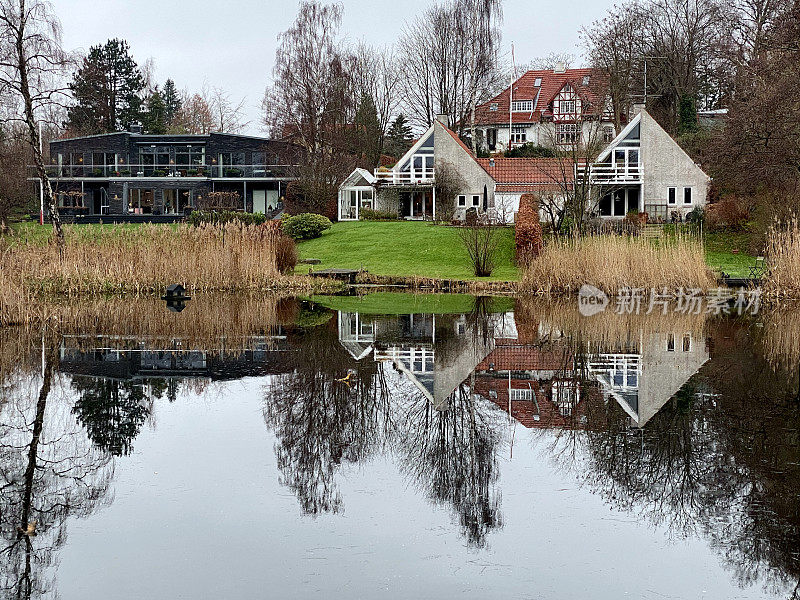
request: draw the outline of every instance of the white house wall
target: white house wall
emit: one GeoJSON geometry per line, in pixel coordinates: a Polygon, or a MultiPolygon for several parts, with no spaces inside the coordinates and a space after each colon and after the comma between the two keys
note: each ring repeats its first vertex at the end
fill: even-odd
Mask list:
{"type": "MultiPolygon", "coordinates": [[[[494,180],[462,145],[437,121],[436,125],[434,142],[435,156],[435,168],[439,169],[441,165],[450,164],[457,170],[464,183],[464,188],[458,193],[467,196],[468,209],[472,195],[480,195],[482,206],[484,187],[486,187],[489,208],[493,207],[496,185],[494,180]]],[[[456,208],[455,218],[463,218],[466,209],[457,207],[457,197],[447,199],[436,197],[437,213],[446,201],[456,208]]]]}
{"type": "Polygon", "coordinates": [[[643,193],[645,209],[648,204],[668,204],[668,188],[676,187],[676,204],[668,206],[668,210],[677,210],[685,215],[694,208],[706,204],[710,179],[679,146],[666,131],[662,129],[646,111],[641,111],[641,150],[640,157],[643,169],[643,193]],[[685,205],[683,201],[683,187],[692,187],[692,205],[685,205]]]}

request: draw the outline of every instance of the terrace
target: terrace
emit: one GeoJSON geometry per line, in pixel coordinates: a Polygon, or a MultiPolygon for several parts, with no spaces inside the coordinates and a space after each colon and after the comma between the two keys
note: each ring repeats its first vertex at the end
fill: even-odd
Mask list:
{"type": "MultiPolygon", "coordinates": [[[[52,179],[104,179],[159,178],[218,179],[294,179],[297,175],[297,165],[271,165],[257,164],[253,165],[179,164],[158,165],[142,163],[117,163],[119,164],[101,165],[82,164],[72,165],[50,165],[46,167],[47,176],[52,179]]],[[[38,174],[34,166],[29,166],[30,178],[38,178],[38,174]]]]}

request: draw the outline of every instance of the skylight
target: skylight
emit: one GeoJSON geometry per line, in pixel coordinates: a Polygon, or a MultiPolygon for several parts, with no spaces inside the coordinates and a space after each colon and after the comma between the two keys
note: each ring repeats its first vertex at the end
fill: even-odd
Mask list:
{"type": "Polygon", "coordinates": [[[541,87],[542,82],[542,78],[541,77],[537,77],[535,80],[534,85],[536,87],[541,87]]]}

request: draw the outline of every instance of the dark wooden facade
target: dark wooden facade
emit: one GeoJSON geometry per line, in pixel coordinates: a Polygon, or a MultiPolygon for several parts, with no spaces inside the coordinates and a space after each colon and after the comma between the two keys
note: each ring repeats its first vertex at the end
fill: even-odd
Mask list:
{"type": "Polygon", "coordinates": [[[147,135],[131,131],[52,141],[50,145],[51,165],[47,168],[63,214],[76,220],[144,220],[163,221],[178,220],[200,204],[205,194],[214,191],[233,191],[239,194],[239,210],[272,214],[280,210],[286,185],[297,178],[297,166],[301,160],[302,148],[293,144],[253,136],[219,133],[200,135],[147,135]]]}

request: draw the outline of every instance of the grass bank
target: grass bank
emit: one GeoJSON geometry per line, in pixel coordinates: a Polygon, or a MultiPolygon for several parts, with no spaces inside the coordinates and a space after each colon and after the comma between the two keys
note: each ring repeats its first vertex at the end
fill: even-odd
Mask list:
{"type": "Polygon", "coordinates": [[[655,241],[636,237],[618,236],[590,236],[588,237],[553,240],[546,244],[542,254],[525,268],[520,287],[521,291],[532,293],[565,294],[577,292],[583,284],[591,284],[609,293],[615,293],[622,288],[631,287],[660,289],[665,287],[674,290],[681,287],[707,289],[715,286],[716,282],[705,261],[704,248],[701,240],[691,237],[678,236],[655,241]]]}
{"type": "MultiPolygon", "coordinates": [[[[412,221],[384,222],[359,221],[336,223],[319,238],[300,243],[297,248],[302,259],[319,259],[322,264],[314,266],[314,270],[329,268],[364,269],[375,275],[467,280],[498,281],[515,281],[519,279],[519,271],[514,263],[514,228],[502,228],[498,230],[498,252],[495,268],[490,278],[475,278],[469,257],[456,228],[412,221]]],[[[300,265],[296,272],[301,272],[307,267],[300,265]]]]}

